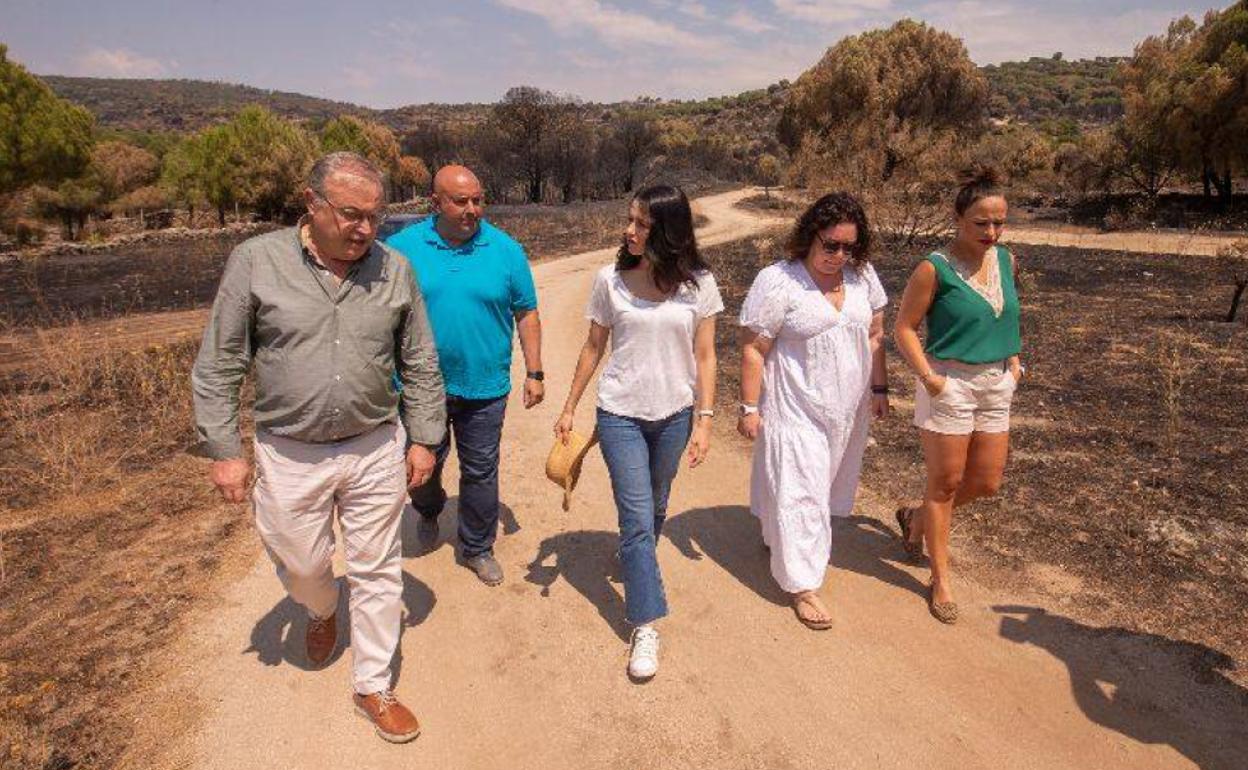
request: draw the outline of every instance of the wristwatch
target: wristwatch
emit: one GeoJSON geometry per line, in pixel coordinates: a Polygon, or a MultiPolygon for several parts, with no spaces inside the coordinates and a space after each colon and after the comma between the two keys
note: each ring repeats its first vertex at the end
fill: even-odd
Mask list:
{"type": "Polygon", "coordinates": [[[755,404],[748,404],[743,402],[739,404],[739,410],[740,416],[746,416],[752,414],[756,414],[758,411],[758,406],[755,404]]]}
{"type": "Polygon", "coordinates": [[[526,371],[526,378],[534,380],[540,382],[544,381],[544,370],[536,370],[534,371],[526,371]]]}

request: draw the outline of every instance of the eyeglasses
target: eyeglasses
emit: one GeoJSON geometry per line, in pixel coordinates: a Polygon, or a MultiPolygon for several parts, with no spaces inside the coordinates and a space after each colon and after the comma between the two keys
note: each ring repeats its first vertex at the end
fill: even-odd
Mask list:
{"type": "Polygon", "coordinates": [[[845,242],[833,240],[826,240],[817,233],[815,233],[815,237],[820,244],[825,254],[830,256],[842,252],[846,258],[852,259],[860,252],[860,248],[857,242],[845,242]]]}
{"type": "Polygon", "coordinates": [[[319,198],[339,217],[350,226],[358,226],[367,221],[375,230],[386,218],[387,212],[385,205],[373,212],[368,212],[352,207],[340,207],[334,204],[321,192],[313,190],[314,194],[319,198]]]}

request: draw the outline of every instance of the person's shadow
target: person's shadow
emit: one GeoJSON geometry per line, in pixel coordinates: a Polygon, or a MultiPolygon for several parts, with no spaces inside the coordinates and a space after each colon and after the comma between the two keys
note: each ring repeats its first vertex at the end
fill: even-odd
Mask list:
{"type": "MultiPolygon", "coordinates": [[[[313,668],[307,660],[304,649],[304,637],[307,626],[307,611],[288,596],[285,596],[254,624],[250,637],[250,644],[241,654],[255,654],[258,661],[264,666],[278,666],[284,662],[305,671],[313,668]]],[[[402,627],[409,628],[421,624],[430,614],[436,603],[436,596],[424,583],[403,571],[403,610],[402,627]]],[[[345,578],[339,576],[339,599],[336,611],[338,640],[334,655],[326,665],[330,664],[344,654],[350,642],[350,620],[348,602],[348,590],[345,578]]],[[[402,664],[401,643],[392,662],[393,677],[397,680],[402,664]]]]}
{"type": "Polygon", "coordinates": [[[663,532],[683,555],[692,560],[710,559],[763,599],[777,605],[787,605],[790,599],[779,587],[771,576],[768,551],[764,549],[758,521],[745,506],[720,506],[709,508],[691,509],[669,519],[663,527],[663,532]]]}
{"type": "MultiPolygon", "coordinates": [[[[723,506],[688,511],[670,519],[663,531],[686,557],[696,560],[708,557],[763,599],[779,605],[788,605],[789,597],[775,582],[770,569],[770,552],[764,548],[759,522],[745,506],[723,506]]],[[[908,572],[892,563],[900,556],[901,546],[891,530],[876,519],[862,516],[833,519],[830,564],[866,575],[906,590],[922,594],[924,585],[908,572]]]]}
{"type": "Polygon", "coordinates": [[[614,555],[618,546],[618,533],[605,531],[580,530],[557,534],[542,541],[537,554],[527,567],[526,581],[541,587],[541,596],[549,596],[550,589],[560,575],[593,605],[610,628],[625,642],[630,638],[631,626],[625,621],[625,608],[621,596],[611,584],[618,570],[614,555]]]}
{"type": "Polygon", "coordinates": [[[908,571],[897,566],[895,562],[903,558],[904,553],[900,539],[887,525],[872,517],[857,515],[833,519],[831,556],[830,563],[839,568],[857,573],[926,597],[926,585],[908,571]]]}
{"type": "MultiPolygon", "coordinates": [[[[447,501],[438,519],[438,538],[432,547],[426,548],[420,544],[417,532],[420,516],[410,504],[405,506],[400,525],[401,551],[404,559],[421,557],[434,552],[445,544],[452,545],[458,541],[458,496],[451,496],[447,501]]],[[[512,509],[500,501],[499,519],[503,535],[512,535],[518,533],[521,527],[512,509]]]]}
{"type": "Polygon", "coordinates": [[[1000,633],[1004,639],[1043,648],[1067,665],[1075,701],[1090,720],[1146,744],[1167,744],[1205,770],[1241,770],[1248,765],[1248,691],[1223,674],[1236,666],[1230,656],[1203,645],[1120,628],[1094,628],[1034,606],[1003,605],[992,608],[1002,615],[1000,633]]]}

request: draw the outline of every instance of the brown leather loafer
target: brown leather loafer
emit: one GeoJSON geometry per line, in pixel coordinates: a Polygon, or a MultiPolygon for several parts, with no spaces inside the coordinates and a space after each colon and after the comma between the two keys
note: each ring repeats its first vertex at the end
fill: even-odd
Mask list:
{"type": "Polygon", "coordinates": [[[307,628],[305,635],[305,651],[307,659],[313,667],[320,668],[327,663],[335,651],[337,638],[336,613],[326,618],[320,618],[309,616],[307,628]]]}
{"type": "Polygon", "coordinates": [[[420,725],[415,716],[404,706],[400,703],[391,691],[387,690],[366,695],[354,694],[355,713],[373,723],[376,733],[383,739],[392,743],[406,743],[418,737],[420,733],[420,725]]]}

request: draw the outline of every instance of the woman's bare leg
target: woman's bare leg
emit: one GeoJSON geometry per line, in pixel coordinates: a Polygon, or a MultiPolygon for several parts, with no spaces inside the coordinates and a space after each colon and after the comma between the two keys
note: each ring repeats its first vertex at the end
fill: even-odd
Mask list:
{"type": "Polygon", "coordinates": [[[962,482],[972,435],[948,435],[921,429],[921,438],[927,474],[926,488],[922,511],[923,530],[931,566],[933,597],[936,602],[953,602],[950,580],[949,557],[949,536],[954,502],[962,482]]]}
{"type": "MultiPolygon", "coordinates": [[[[979,498],[995,496],[1002,482],[1008,454],[1008,432],[990,433],[972,433],[966,457],[962,480],[953,499],[954,510],[979,498]]],[[[924,518],[921,514],[923,500],[909,504],[920,514],[911,518],[911,541],[920,541],[924,540],[924,518]]]]}
{"type": "Polygon", "coordinates": [[[1002,482],[1008,454],[1009,432],[985,433],[976,432],[972,434],[970,445],[968,449],[962,482],[954,499],[955,508],[980,498],[994,496],[998,491],[1002,482]]]}

